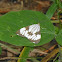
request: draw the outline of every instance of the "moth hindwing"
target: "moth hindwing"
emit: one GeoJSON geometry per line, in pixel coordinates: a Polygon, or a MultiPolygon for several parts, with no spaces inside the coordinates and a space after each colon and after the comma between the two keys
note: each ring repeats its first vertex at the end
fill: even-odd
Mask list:
{"type": "Polygon", "coordinates": [[[25,37],[31,41],[31,42],[35,43],[39,43],[41,38],[40,28],[40,24],[35,24],[25,27],[22,28],[15,33],[20,36],[25,37]]]}

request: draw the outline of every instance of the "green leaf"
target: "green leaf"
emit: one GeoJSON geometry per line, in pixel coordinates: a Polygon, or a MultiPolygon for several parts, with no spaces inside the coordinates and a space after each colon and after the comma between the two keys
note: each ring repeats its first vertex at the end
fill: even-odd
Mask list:
{"type": "Polygon", "coordinates": [[[58,62],[58,60],[54,61],[57,62],[58,62]]]}
{"type": "Polygon", "coordinates": [[[48,16],[46,16],[42,13],[36,11],[26,10],[21,10],[23,11],[15,12],[10,12],[6,14],[5,15],[0,17],[0,40],[5,41],[3,42],[7,42],[14,45],[21,46],[39,46],[49,42],[54,38],[55,34],[54,26],[53,25],[47,17],[48,16]],[[40,23],[41,28],[40,26],[41,30],[41,39],[39,43],[37,44],[35,44],[30,41],[26,38],[16,35],[16,31],[22,28],[33,24],[38,24],[36,23],[40,23]]]}
{"type": "Polygon", "coordinates": [[[61,1],[59,6],[62,10],[62,3],[61,1]]]}
{"type": "Polygon", "coordinates": [[[0,56],[2,52],[2,48],[0,46],[0,56]]]}
{"type": "Polygon", "coordinates": [[[62,9],[62,1],[60,0],[55,0],[55,4],[56,3],[58,8],[61,9],[62,9]]]}
{"type": "Polygon", "coordinates": [[[46,15],[50,20],[51,18],[54,14],[54,12],[55,12],[57,8],[57,4],[55,3],[53,3],[48,10],[46,14],[46,15]]]}
{"type": "Polygon", "coordinates": [[[59,28],[55,26],[54,25],[55,29],[55,34],[57,35],[59,32],[59,28]]]}
{"type": "Polygon", "coordinates": [[[56,40],[58,43],[59,44],[62,46],[62,30],[60,30],[58,35],[56,36],[56,40]]]}

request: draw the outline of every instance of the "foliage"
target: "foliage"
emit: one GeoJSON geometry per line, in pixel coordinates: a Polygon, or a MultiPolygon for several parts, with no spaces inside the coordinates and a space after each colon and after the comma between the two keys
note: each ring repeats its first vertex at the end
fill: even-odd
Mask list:
{"type": "Polygon", "coordinates": [[[21,10],[23,11],[15,12],[10,12],[6,14],[5,15],[0,17],[0,34],[1,32],[0,36],[0,40],[4,41],[17,46],[39,46],[49,42],[54,38],[55,34],[55,30],[53,25],[46,15],[45,15],[42,13],[36,11],[26,10],[21,10]],[[38,24],[36,23],[40,23],[41,28],[40,26],[41,29],[41,39],[39,43],[37,44],[35,44],[31,42],[26,38],[21,37],[17,35],[16,36],[16,31],[23,27],[28,26],[34,24],[38,24]]]}
{"type": "MultiPolygon", "coordinates": [[[[25,48],[24,48],[20,57],[22,57],[22,59],[17,61],[19,62],[23,62],[27,61],[25,60],[22,61],[23,58],[26,57],[24,58],[28,57],[28,53],[29,53],[31,47],[37,46],[39,46],[49,42],[55,38],[58,43],[58,44],[62,46],[62,41],[61,43],[62,39],[62,27],[60,30],[59,28],[54,26],[51,22],[51,18],[56,10],[59,8],[62,8],[62,4],[59,0],[55,0],[55,1],[48,10],[46,14],[44,14],[41,12],[28,10],[24,10],[16,12],[13,12],[13,11],[6,14],[0,17],[0,40],[6,42],[7,42],[14,45],[19,46],[25,46],[25,48]],[[21,37],[17,35],[16,36],[16,31],[26,26],[28,26],[33,24],[37,24],[40,23],[40,27],[41,31],[40,30],[41,34],[41,39],[39,43],[37,44],[35,44],[31,42],[26,38],[21,37]],[[29,46],[30,46],[30,47],[26,47],[29,46]]],[[[1,47],[0,49],[1,51],[1,47]]]]}

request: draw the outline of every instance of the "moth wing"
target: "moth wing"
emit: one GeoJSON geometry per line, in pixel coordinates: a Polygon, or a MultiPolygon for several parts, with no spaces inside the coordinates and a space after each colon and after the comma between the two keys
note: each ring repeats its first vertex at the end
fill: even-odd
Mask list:
{"type": "Polygon", "coordinates": [[[20,36],[25,37],[24,35],[26,28],[24,28],[26,27],[22,28],[15,33],[20,36]]]}
{"type": "Polygon", "coordinates": [[[29,40],[32,41],[34,43],[39,43],[41,39],[41,35],[40,31],[34,34],[36,35],[29,40]]]}
{"type": "Polygon", "coordinates": [[[25,37],[31,41],[31,42],[35,43],[39,43],[41,38],[40,27],[40,25],[39,24],[35,24],[25,27],[22,28],[15,33],[20,36],[25,37]]]}

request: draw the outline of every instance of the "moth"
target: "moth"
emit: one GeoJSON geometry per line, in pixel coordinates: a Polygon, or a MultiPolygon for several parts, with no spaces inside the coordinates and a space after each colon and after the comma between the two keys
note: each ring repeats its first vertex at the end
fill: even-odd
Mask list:
{"type": "Polygon", "coordinates": [[[17,31],[16,34],[20,36],[25,37],[31,41],[31,42],[35,43],[39,43],[41,38],[40,28],[40,24],[38,23],[39,24],[35,24],[25,27],[22,28],[17,31]]]}

